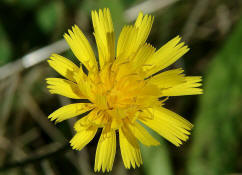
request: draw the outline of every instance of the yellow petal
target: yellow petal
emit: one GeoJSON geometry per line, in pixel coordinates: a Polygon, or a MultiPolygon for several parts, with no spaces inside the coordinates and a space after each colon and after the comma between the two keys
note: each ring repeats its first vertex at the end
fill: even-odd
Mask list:
{"type": "Polygon", "coordinates": [[[54,69],[60,74],[66,78],[72,81],[75,81],[74,74],[76,74],[79,70],[79,68],[72,62],[64,57],[57,54],[53,54],[48,61],[49,65],[54,69]]]}
{"type": "Polygon", "coordinates": [[[198,88],[199,87],[201,86],[201,83],[198,83],[201,81],[201,77],[199,76],[188,76],[184,78],[185,80],[184,82],[171,87],[163,90],[161,91],[161,95],[164,96],[175,96],[192,95],[201,94],[203,93],[202,89],[198,88]]]}
{"type": "Polygon", "coordinates": [[[175,70],[170,70],[160,73],[157,75],[153,76],[150,78],[145,81],[147,81],[152,84],[156,85],[158,88],[162,89],[170,88],[183,83],[186,81],[185,78],[184,74],[180,74],[184,71],[181,69],[173,69],[175,70]]]}
{"type": "Polygon", "coordinates": [[[99,56],[99,61],[101,69],[107,63],[114,60],[115,56],[115,43],[114,30],[110,12],[109,9],[105,8],[102,11],[100,8],[99,13],[96,11],[92,11],[91,16],[92,14],[92,19],[94,30],[94,35],[96,40],[99,56]]]}
{"type": "Polygon", "coordinates": [[[94,137],[96,133],[98,128],[94,126],[89,126],[91,127],[86,128],[80,132],[77,132],[74,137],[70,140],[70,143],[73,149],[79,150],[79,151],[91,141],[94,137]]]}
{"type": "Polygon", "coordinates": [[[94,122],[98,117],[96,116],[97,112],[96,113],[97,109],[98,108],[95,108],[85,116],[80,119],[79,120],[75,122],[74,127],[74,128],[76,132],[80,132],[86,128],[91,127],[89,126],[93,126],[100,127],[97,125],[92,124],[94,123],[94,122]]]}
{"type": "Polygon", "coordinates": [[[95,110],[94,108],[91,112],[85,116],[80,119],[76,121],[73,128],[74,128],[76,132],[81,132],[87,128],[91,126],[94,126],[87,120],[87,116],[91,114],[90,113],[95,110]]]}
{"type": "Polygon", "coordinates": [[[146,62],[143,68],[146,73],[147,77],[148,77],[157,72],[171,65],[172,64],[185,54],[185,53],[189,51],[189,48],[186,46],[184,46],[184,43],[179,43],[181,39],[179,36],[178,36],[171,40],[154,53],[146,62]]]}
{"type": "Polygon", "coordinates": [[[93,89],[94,89],[96,85],[95,82],[91,81],[90,80],[90,79],[85,80],[83,79],[79,79],[79,81],[78,86],[80,90],[82,93],[83,94],[84,94],[86,98],[93,102],[95,102],[96,99],[95,98],[96,94],[93,93],[93,89]]]}
{"type": "Polygon", "coordinates": [[[74,54],[79,60],[80,62],[84,64],[87,69],[94,72],[98,70],[97,68],[97,64],[95,56],[93,51],[88,41],[80,29],[76,25],[72,28],[73,29],[68,31],[70,35],[66,34],[64,36],[65,40],[66,40],[74,54]]]}
{"type": "Polygon", "coordinates": [[[117,57],[118,61],[123,62],[127,61],[129,58],[135,54],[138,48],[137,47],[136,42],[138,31],[138,29],[133,26],[124,26],[120,34],[117,45],[117,57]]]}
{"type": "Polygon", "coordinates": [[[62,107],[58,109],[48,116],[49,120],[50,118],[52,122],[53,121],[55,120],[56,123],[60,122],[64,120],[69,119],[84,113],[94,108],[93,104],[89,103],[77,103],[73,104],[70,104],[62,107]]]}
{"type": "Polygon", "coordinates": [[[155,48],[149,44],[146,43],[142,46],[141,46],[137,53],[133,58],[132,57],[131,63],[133,66],[134,71],[141,68],[149,57],[152,56],[155,51],[155,48]]]}
{"type": "Polygon", "coordinates": [[[131,58],[145,42],[147,39],[151,29],[154,19],[154,17],[150,15],[145,15],[144,17],[142,13],[140,13],[134,25],[135,26],[125,26],[122,30],[119,37],[117,47],[117,58],[120,59],[124,60],[128,58],[131,58]]]}
{"type": "Polygon", "coordinates": [[[137,139],[143,144],[147,146],[156,146],[160,144],[160,143],[149,134],[146,129],[137,122],[136,121],[133,125],[132,129],[133,127],[133,130],[132,131],[137,139]]]}
{"type": "Polygon", "coordinates": [[[100,128],[101,128],[107,125],[108,124],[110,124],[110,116],[105,113],[106,112],[99,109],[100,108],[95,108],[84,117],[80,119],[75,123],[74,128],[78,133],[80,131],[85,127],[93,125],[91,126],[96,126],[100,128]]]}
{"type": "Polygon", "coordinates": [[[136,138],[135,137],[127,127],[121,127],[123,128],[119,129],[119,137],[121,153],[124,164],[125,167],[129,169],[131,168],[131,164],[134,169],[137,165],[138,167],[142,164],[142,160],[139,146],[136,138]]]}
{"type": "Polygon", "coordinates": [[[170,141],[172,143],[177,146],[180,146],[182,143],[182,141],[186,141],[188,139],[188,135],[190,134],[189,130],[191,130],[193,126],[191,123],[177,114],[167,109],[160,107],[162,108],[153,108],[148,111],[152,113],[153,116],[152,119],[140,119],[140,121],[152,129],[157,132],[166,139],[170,141]]]}
{"type": "Polygon", "coordinates": [[[140,45],[144,44],[147,39],[152,27],[154,19],[154,17],[150,15],[147,15],[143,16],[142,12],[140,12],[138,17],[136,21],[134,26],[137,28],[138,28],[138,32],[136,44],[139,45],[140,45]]]}
{"type": "Polygon", "coordinates": [[[69,98],[78,99],[85,98],[80,91],[80,90],[77,84],[71,81],[59,78],[47,78],[46,81],[48,85],[47,88],[49,89],[50,93],[54,94],[58,94],[69,98]]]}
{"type": "Polygon", "coordinates": [[[100,137],[97,148],[96,153],[94,170],[96,171],[94,172],[102,170],[104,173],[105,171],[110,172],[112,169],[114,160],[116,152],[116,135],[115,130],[110,129],[110,127],[104,127],[104,128],[100,137]]]}

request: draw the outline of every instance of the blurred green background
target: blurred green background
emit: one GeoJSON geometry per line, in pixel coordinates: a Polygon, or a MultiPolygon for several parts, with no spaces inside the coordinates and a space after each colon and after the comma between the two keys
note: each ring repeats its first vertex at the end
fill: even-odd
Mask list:
{"type": "MultiPolygon", "coordinates": [[[[203,75],[203,80],[204,95],[179,97],[170,98],[167,102],[166,107],[176,112],[192,122],[195,126],[189,141],[179,148],[158,137],[162,144],[157,147],[142,147],[142,153],[144,165],[134,170],[126,170],[123,165],[118,145],[113,171],[109,174],[118,175],[220,175],[226,174],[231,175],[242,174],[242,90],[242,0],[149,0],[145,1],[141,0],[0,0],[0,74],[4,74],[21,65],[20,61],[24,55],[62,39],[63,34],[75,23],[80,27],[94,46],[93,30],[90,15],[90,10],[106,7],[110,7],[117,37],[122,25],[132,22],[137,15],[137,10],[150,11],[156,18],[148,41],[158,48],[169,40],[180,34],[192,50],[175,63],[174,67],[183,67],[187,75],[203,75]],[[1,69],[6,65],[13,62],[11,69],[1,69]]],[[[0,80],[0,174],[23,175],[27,174],[40,175],[82,174],[87,175],[94,174],[93,169],[97,137],[80,152],[71,150],[67,143],[73,135],[72,125],[75,119],[60,123],[56,126],[47,119],[48,115],[60,106],[70,103],[69,99],[55,95],[50,95],[46,89],[45,78],[58,75],[44,62],[25,68],[21,68],[10,76],[0,80]]],[[[67,50],[61,54],[73,59],[74,58],[71,52],[67,50]]]]}

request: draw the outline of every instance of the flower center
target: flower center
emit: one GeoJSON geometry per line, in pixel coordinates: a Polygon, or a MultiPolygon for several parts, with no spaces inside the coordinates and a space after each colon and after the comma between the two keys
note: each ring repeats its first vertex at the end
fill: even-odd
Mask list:
{"type": "Polygon", "coordinates": [[[103,118],[103,120],[100,120],[100,125],[104,125],[104,122],[111,121],[113,128],[117,128],[121,125],[123,120],[127,120],[134,121],[137,117],[139,112],[146,108],[158,103],[157,99],[159,95],[159,89],[155,86],[151,84],[144,80],[144,77],[141,77],[142,74],[134,72],[128,63],[116,65],[112,64],[106,65],[98,74],[88,75],[89,81],[87,81],[91,84],[91,88],[92,92],[91,95],[92,99],[91,100],[96,106],[96,115],[99,115],[99,118],[103,118]]]}

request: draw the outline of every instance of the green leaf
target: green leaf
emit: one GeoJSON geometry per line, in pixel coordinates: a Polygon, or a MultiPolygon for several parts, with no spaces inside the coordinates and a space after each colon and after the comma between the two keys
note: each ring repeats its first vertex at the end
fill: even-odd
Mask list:
{"type": "Polygon", "coordinates": [[[188,174],[194,175],[215,174],[228,174],[237,172],[238,167],[242,163],[235,160],[240,160],[239,156],[235,150],[239,150],[242,130],[241,124],[242,120],[241,114],[242,84],[242,18],[224,46],[215,57],[211,63],[209,70],[205,77],[204,86],[204,93],[201,97],[200,105],[197,118],[196,118],[193,136],[194,139],[187,166],[188,174]]]}

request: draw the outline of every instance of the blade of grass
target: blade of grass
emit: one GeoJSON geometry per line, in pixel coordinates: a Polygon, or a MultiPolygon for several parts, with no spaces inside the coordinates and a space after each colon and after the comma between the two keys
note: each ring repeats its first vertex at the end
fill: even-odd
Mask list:
{"type": "Polygon", "coordinates": [[[160,136],[158,136],[155,132],[148,128],[146,129],[161,142],[159,146],[155,146],[147,147],[141,144],[141,149],[143,161],[143,168],[146,175],[154,175],[152,174],[159,175],[171,175],[173,174],[171,164],[170,156],[168,152],[167,147],[163,140],[161,140],[160,136]]]}
{"type": "Polygon", "coordinates": [[[205,78],[204,91],[204,95],[201,96],[200,105],[198,112],[198,116],[195,122],[193,137],[194,138],[187,166],[188,174],[193,175],[216,174],[227,174],[237,172],[240,163],[235,161],[241,159],[237,153],[241,145],[240,143],[242,130],[241,125],[242,120],[241,115],[241,103],[242,95],[241,91],[242,87],[242,51],[241,47],[242,37],[242,18],[224,46],[218,53],[212,61],[208,72],[205,78]]]}

